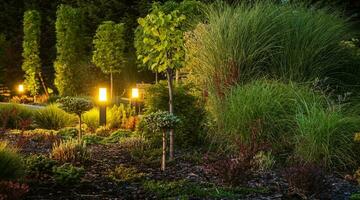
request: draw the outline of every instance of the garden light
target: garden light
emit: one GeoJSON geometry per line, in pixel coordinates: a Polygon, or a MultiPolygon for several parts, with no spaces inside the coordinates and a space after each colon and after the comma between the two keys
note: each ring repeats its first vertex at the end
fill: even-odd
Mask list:
{"type": "Polygon", "coordinates": [[[132,98],[139,98],[139,89],[137,88],[132,88],[132,96],[131,94],[132,98]]]}
{"type": "Polygon", "coordinates": [[[106,102],[107,100],[107,89],[105,88],[99,88],[99,101],[102,102],[106,102]]]}
{"type": "Polygon", "coordinates": [[[23,93],[24,91],[24,86],[25,85],[22,84],[18,85],[18,91],[19,93],[23,93]]]}

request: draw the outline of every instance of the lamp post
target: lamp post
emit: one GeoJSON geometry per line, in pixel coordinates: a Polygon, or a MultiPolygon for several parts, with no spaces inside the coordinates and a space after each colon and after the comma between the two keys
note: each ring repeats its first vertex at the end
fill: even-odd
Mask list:
{"type": "Polygon", "coordinates": [[[19,84],[18,87],[18,92],[19,94],[23,94],[25,89],[24,90],[24,85],[23,84],[19,84]]]}
{"type": "Polygon", "coordinates": [[[139,105],[139,110],[137,110],[137,100],[139,97],[139,89],[137,88],[132,88],[131,98],[134,99],[135,104],[135,108],[136,114],[140,114],[140,107],[139,105]]]}
{"type": "Polygon", "coordinates": [[[106,110],[107,94],[107,89],[105,88],[99,88],[99,100],[100,104],[99,109],[99,122],[100,126],[105,126],[106,124],[106,110]]]}

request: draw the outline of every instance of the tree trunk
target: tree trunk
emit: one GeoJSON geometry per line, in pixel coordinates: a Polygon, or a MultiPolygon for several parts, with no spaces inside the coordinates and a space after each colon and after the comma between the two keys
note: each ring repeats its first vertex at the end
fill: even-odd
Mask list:
{"type": "Polygon", "coordinates": [[[155,82],[157,85],[158,81],[158,72],[155,72],[155,82]]]}
{"type": "Polygon", "coordinates": [[[175,79],[176,80],[176,84],[178,84],[179,78],[179,70],[176,70],[175,79]]]}
{"type": "Polygon", "coordinates": [[[164,171],[165,171],[166,163],[166,132],[167,131],[163,130],[162,143],[162,155],[161,166],[161,170],[164,171]]]}
{"type": "Polygon", "coordinates": [[[43,88],[46,95],[47,96],[49,96],[49,94],[45,83],[43,79],[41,71],[40,73],[39,71],[38,75],[43,88]]]}
{"type": "Polygon", "coordinates": [[[81,123],[82,125],[81,115],[79,115],[79,133],[78,140],[81,141],[82,136],[82,132],[81,123]]]}
{"type": "Polygon", "coordinates": [[[113,74],[111,70],[110,75],[110,100],[112,103],[113,99],[113,74]]]}
{"type": "MultiPolygon", "coordinates": [[[[169,93],[169,110],[170,114],[172,114],[174,113],[173,102],[173,70],[169,68],[167,70],[168,83],[169,93]]],[[[171,129],[170,132],[170,160],[173,160],[174,158],[174,129],[171,129]]]]}

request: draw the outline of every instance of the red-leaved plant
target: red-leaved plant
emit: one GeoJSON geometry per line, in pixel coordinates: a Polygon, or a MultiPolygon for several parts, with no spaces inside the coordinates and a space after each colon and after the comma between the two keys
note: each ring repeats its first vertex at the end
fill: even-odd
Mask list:
{"type": "Polygon", "coordinates": [[[1,181],[0,184],[0,200],[17,200],[22,198],[29,190],[29,186],[25,184],[17,183],[19,182],[7,181],[1,181]]]}

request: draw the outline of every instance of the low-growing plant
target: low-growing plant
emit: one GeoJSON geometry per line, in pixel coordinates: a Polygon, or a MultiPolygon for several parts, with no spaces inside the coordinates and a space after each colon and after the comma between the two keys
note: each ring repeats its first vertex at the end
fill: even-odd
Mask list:
{"type": "Polygon", "coordinates": [[[3,200],[18,200],[23,199],[24,195],[29,191],[29,186],[25,184],[20,183],[11,181],[0,181],[0,199],[3,200]]]}
{"type": "Polygon", "coordinates": [[[76,167],[68,163],[66,163],[58,167],[55,167],[53,168],[54,178],[58,184],[65,186],[71,186],[76,184],[80,182],[82,177],[84,176],[85,172],[84,168],[80,167],[76,167]]]}
{"type": "Polygon", "coordinates": [[[81,141],[80,141],[73,139],[72,139],[64,141],[64,140],[54,144],[51,153],[51,159],[53,159],[61,163],[67,163],[65,162],[72,163],[81,163],[85,161],[89,158],[89,153],[87,150],[86,144],[81,141]]]}
{"type": "Polygon", "coordinates": [[[100,126],[100,127],[96,129],[95,133],[97,136],[106,137],[110,136],[110,133],[111,131],[108,127],[104,126],[100,126]]]}
{"type": "Polygon", "coordinates": [[[76,138],[76,137],[78,134],[78,130],[75,128],[64,128],[60,130],[59,130],[57,134],[59,136],[64,140],[67,140],[76,138]]]}
{"type": "Polygon", "coordinates": [[[262,151],[261,151],[257,153],[253,159],[253,163],[257,171],[264,172],[269,170],[273,167],[275,163],[275,159],[273,155],[272,156],[271,151],[266,151],[268,152],[262,151]]]}
{"type": "Polygon", "coordinates": [[[65,112],[56,105],[52,103],[52,105],[47,106],[38,110],[34,113],[34,120],[38,128],[51,129],[56,130],[73,125],[75,121],[76,121],[75,116],[69,114],[65,112]]]}
{"type": "Polygon", "coordinates": [[[126,183],[138,181],[144,178],[145,174],[138,171],[136,168],[132,167],[127,167],[124,165],[118,165],[114,170],[109,173],[109,177],[113,180],[120,183],[128,182],[126,183]]]}
{"type": "Polygon", "coordinates": [[[83,122],[87,125],[90,130],[90,131],[95,132],[98,127],[99,129],[99,109],[97,108],[92,108],[92,109],[86,112],[82,115],[83,122]]]}
{"type": "Polygon", "coordinates": [[[293,166],[286,169],[284,174],[289,186],[290,193],[294,193],[306,198],[309,196],[315,196],[328,187],[325,181],[325,175],[324,171],[320,167],[315,164],[300,164],[293,166]]]}
{"type": "Polygon", "coordinates": [[[21,126],[21,122],[27,122],[32,120],[32,118],[33,110],[30,109],[24,106],[15,104],[1,104],[0,107],[0,123],[1,129],[14,128],[18,128],[23,129],[25,128],[21,126]]]}
{"type": "Polygon", "coordinates": [[[32,155],[26,159],[26,172],[27,176],[35,178],[40,178],[45,175],[51,175],[52,173],[52,169],[55,165],[56,163],[57,162],[43,155],[32,155]]]}
{"type": "Polygon", "coordinates": [[[115,131],[110,134],[110,136],[109,136],[104,139],[104,143],[116,143],[121,142],[119,141],[123,138],[129,137],[131,136],[131,132],[126,130],[120,130],[122,129],[115,131]]]}
{"type": "Polygon", "coordinates": [[[84,135],[82,139],[86,144],[98,144],[102,143],[102,142],[104,139],[104,137],[99,136],[92,134],[87,134],[89,135],[84,135]]]}
{"type": "Polygon", "coordinates": [[[8,142],[0,141],[0,180],[10,180],[19,178],[23,176],[25,167],[21,155],[18,154],[16,149],[12,148],[13,147],[8,146],[8,142]]]}
{"type": "Polygon", "coordinates": [[[124,148],[130,149],[139,148],[143,147],[145,142],[144,138],[139,136],[130,136],[132,137],[121,138],[119,142],[119,145],[124,148]]]}

